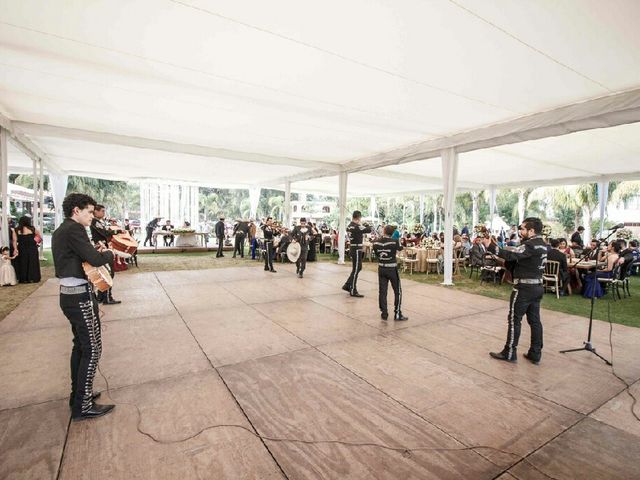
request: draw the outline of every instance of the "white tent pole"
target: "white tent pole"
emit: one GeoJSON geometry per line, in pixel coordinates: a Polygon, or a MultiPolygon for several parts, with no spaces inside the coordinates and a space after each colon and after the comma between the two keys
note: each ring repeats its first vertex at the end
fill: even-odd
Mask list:
{"type": "Polygon", "coordinates": [[[3,246],[8,246],[9,242],[8,219],[10,210],[9,207],[8,184],[8,168],[7,145],[7,132],[5,128],[1,127],[0,128],[0,191],[2,203],[0,219],[0,244],[3,246]]]}
{"type": "Polygon", "coordinates": [[[145,203],[146,199],[144,188],[145,188],[145,183],[141,182],[139,184],[139,193],[140,213],[139,220],[141,229],[144,229],[147,220],[146,207],[145,203]]]}
{"type": "Polygon", "coordinates": [[[419,222],[422,226],[424,223],[424,215],[425,199],[425,195],[421,194],[419,198],[419,212],[420,210],[419,217],[419,222]]]}
{"type": "Polygon", "coordinates": [[[194,229],[199,222],[199,186],[191,186],[191,196],[192,200],[191,211],[191,222],[194,229]]]}
{"type": "Polygon", "coordinates": [[[369,215],[372,219],[372,223],[375,223],[375,216],[377,209],[376,200],[374,195],[370,195],[369,210],[369,215]]]}
{"type": "Polygon", "coordinates": [[[291,227],[291,184],[290,180],[285,182],[284,205],[284,227],[289,228],[291,227]]]}
{"type": "Polygon", "coordinates": [[[493,234],[494,216],[495,216],[496,208],[496,189],[495,185],[491,185],[489,190],[490,202],[490,226],[491,234],[493,234]]]}
{"type": "Polygon", "coordinates": [[[434,197],[433,212],[433,232],[437,234],[438,228],[438,207],[437,196],[434,197]]]}
{"type": "Polygon", "coordinates": [[[604,225],[606,208],[608,201],[608,193],[609,181],[599,181],[597,185],[598,191],[599,208],[600,218],[600,237],[602,237],[604,230],[604,225]]]}
{"type": "Polygon", "coordinates": [[[442,163],[444,198],[444,236],[445,240],[444,251],[444,276],[443,285],[453,285],[452,277],[453,273],[453,217],[457,176],[458,164],[458,156],[454,148],[449,148],[442,151],[441,159],[442,163]]]}
{"type": "Polygon", "coordinates": [[[32,173],[33,181],[33,194],[32,214],[33,226],[38,229],[38,221],[39,220],[37,207],[39,198],[38,179],[37,159],[33,157],[32,161],[33,175],[32,173]]]}
{"type": "Polygon", "coordinates": [[[478,199],[479,195],[477,191],[473,191],[472,193],[471,191],[472,201],[472,230],[477,224],[478,226],[479,216],[478,199]]]}
{"type": "MultiPolygon", "coordinates": [[[[44,167],[42,159],[38,159],[39,169],[39,177],[38,181],[39,189],[39,221],[38,223],[41,235],[43,235],[44,215],[44,167]]],[[[41,241],[39,249],[40,249],[40,259],[44,261],[44,241],[41,241]]]]}
{"type": "Polygon", "coordinates": [[[345,250],[346,228],[346,214],[347,185],[348,175],[346,172],[340,172],[339,177],[339,199],[338,203],[339,211],[338,240],[338,252],[339,256],[338,260],[338,264],[345,264],[345,250]]]}
{"type": "Polygon", "coordinates": [[[525,217],[525,211],[526,209],[524,193],[524,189],[519,189],[518,192],[518,225],[522,224],[523,221],[525,217]]]}

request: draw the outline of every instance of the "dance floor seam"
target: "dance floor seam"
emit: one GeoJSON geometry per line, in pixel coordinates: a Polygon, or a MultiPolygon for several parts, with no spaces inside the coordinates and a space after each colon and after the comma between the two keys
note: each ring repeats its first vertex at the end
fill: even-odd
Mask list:
{"type": "MultiPolygon", "coordinates": [[[[378,308],[376,272],[362,270],[358,285],[365,298],[353,299],[340,289],[349,272],[348,266],[310,262],[304,279],[296,278],[292,264],[279,264],[277,274],[263,272],[261,266],[220,269],[119,275],[113,293],[124,303],[102,308],[104,351],[94,389],[104,392],[100,402],[120,403],[113,413],[101,419],[70,424],[67,401],[68,367],[71,333],[59,309],[56,283],[50,280],[0,323],[0,393],[0,478],[123,479],[245,479],[439,479],[636,478],[640,467],[640,429],[631,413],[631,400],[619,382],[597,357],[557,353],[583,337],[586,319],[544,310],[545,347],[542,365],[533,366],[521,357],[516,365],[489,359],[488,351],[500,349],[506,332],[507,302],[407,280],[403,281],[403,312],[411,318],[407,322],[381,321],[378,308]],[[142,430],[163,441],[158,443],[137,432],[138,421],[142,430]]],[[[612,331],[617,372],[640,394],[640,366],[634,360],[640,344],[640,330],[616,325],[612,331]]],[[[608,349],[608,323],[594,322],[594,344],[608,349]]],[[[527,351],[529,329],[524,323],[520,345],[527,351]]]]}

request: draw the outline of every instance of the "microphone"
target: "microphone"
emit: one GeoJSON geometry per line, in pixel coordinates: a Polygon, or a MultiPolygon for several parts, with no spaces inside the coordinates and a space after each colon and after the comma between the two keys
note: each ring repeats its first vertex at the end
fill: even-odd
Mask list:
{"type": "Polygon", "coordinates": [[[614,231],[625,227],[624,223],[620,223],[608,229],[610,230],[614,230],[614,231]]]}

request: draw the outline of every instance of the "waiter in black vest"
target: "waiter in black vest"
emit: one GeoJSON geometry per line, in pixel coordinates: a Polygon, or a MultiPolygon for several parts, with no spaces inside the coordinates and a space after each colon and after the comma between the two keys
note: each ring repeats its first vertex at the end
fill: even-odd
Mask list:
{"type": "Polygon", "coordinates": [[[513,289],[511,295],[509,307],[507,340],[503,350],[499,352],[490,352],[490,357],[510,362],[517,362],[517,348],[520,335],[522,317],[526,314],[531,331],[531,342],[529,350],[523,357],[536,365],[540,363],[543,344],[543,329],[540,316],[540,303],[544,292],[542,278],[547,255],[547,246],[541,236],[543,225],[539,218],[530,217],[525,219],[519,227],[519,234],[522,240],[521,245],[512,251],[503,249],[499,251],[498,256],[513,265],[513,289]]]}
{"type": "Polygon", "coordinates": [[[215,232],[218,243],[218,247],[217,251],[216,258],[224,257],[223,252],[224,241],[225,235],[225,226],[224,219],[225,219],[223,215],[221,215],[218,222],[215,225],[215,232]]]}
{"type": "Polygon", "coordinates": [[[347,233],[350,243],[350,254],[352,261],[352,270],[347,282],[343,285],[342,289],[349,292],[351,296],[360,298],[364,296],[357,291],[357,281],[358,275],[362,268],[362,262],[364,255],[363,247],[364,245],[364,234],[371,233],[371,227],[366,225],[361,225],[361,221],[362,213],[357,210],[352,213],[352,220],[347,228],[347,233]]]}

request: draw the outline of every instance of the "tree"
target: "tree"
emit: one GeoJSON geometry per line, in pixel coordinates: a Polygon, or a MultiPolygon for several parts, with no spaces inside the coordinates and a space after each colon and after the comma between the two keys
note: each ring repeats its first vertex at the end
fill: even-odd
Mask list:
{"type": "Polygon", "coordinates": [[[626,204],[628,202],[632,199],[640,195],[640,181],[625,181],[619,183],[617,187],[610,197],[610,202],[615,205],[622,203],[626,204]]]}

